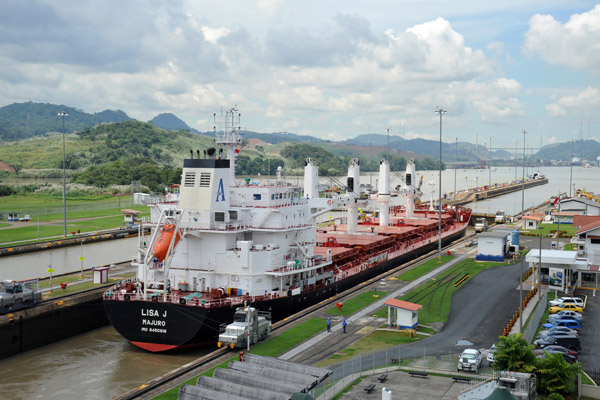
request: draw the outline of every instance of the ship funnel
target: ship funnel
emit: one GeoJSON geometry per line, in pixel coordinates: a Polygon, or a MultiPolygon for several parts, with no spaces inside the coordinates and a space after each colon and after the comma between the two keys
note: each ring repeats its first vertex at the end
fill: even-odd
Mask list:
{"type": "Polygon", "coordinates": [[[347,205],[347,233],[356,233],[357,229],[358,209],[358,204],[355,202],[359,199],[360,193],[360,167],[358,159],[355,158],[350,162],[348,167],[347,182],[348,188],[347,193],[350,198],[354,198],[354,201],[347,205]]]}
{"type": "Polygon", "coordinates": [[[389,225],[389,214],[390,192],[390,170],[389,161],[383,158],[382,158],[380,162],[379,178],[378,183],[378,191],[379,213],[379,222],[380,226],[385,226],[389,225]]]}
{"type": "Polygon", "coordinates": [[[318,167],[315,161],[308,157],[305,161],[304,186],[304,197],[308,199],[314,198],[318,198],[318,167]]]}
{"type": "Polygon", "coordinates": [[[410,158],[407,163],[405,177],[405,186],[403,191],[405,195],[406,199],[406,218],[414,218],[415,200],[418,191],[415,185],[415,163],[413,158],[410,158]]]}

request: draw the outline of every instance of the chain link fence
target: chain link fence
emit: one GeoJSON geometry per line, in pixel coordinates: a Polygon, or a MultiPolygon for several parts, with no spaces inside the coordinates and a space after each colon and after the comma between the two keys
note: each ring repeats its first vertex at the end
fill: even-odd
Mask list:
{"type": "MultiPolygon", "coordinates": [[[[328,380],[322,382],[314,388],[311,394],[318,400],[330,400],[343,391],[357,379],[364,376],[397,369],[401,367],[417,371],[426,371],[449,375],[457,373],[457,365],[462,349],[458,351],[439,352],[431,351],[426,348],[419,349],[411,346],[409,350],[402,346],[396,346],[369,353],[362,353],[352,359],[327,367],[333,372],[328,380]]],[[[493,369],[482,360],[482,366],[472,378],[471,386],[487,380],[493,377],[493,369]]]]}
{"type": "MultiPolygon", "coordinates": [[[[127,208],[133,206],[133,197],[129,196],[124,198],[98,202],[99,201],[77,204],[70,204],[67,200],[67,214],[81,212],[87,212],[96,210],[117,209],[127,208]]],[[[19,216],[30,215],[33,220],[35,221],[37,217],[51,215],[63,215],[63,204],[43,208],[37,207],[33,208],[21,207],[13,212],[18,212],[19,216]]],[[[0,214],[0,220],[7,220],[9,211],[2,211],[0,214]]]]}

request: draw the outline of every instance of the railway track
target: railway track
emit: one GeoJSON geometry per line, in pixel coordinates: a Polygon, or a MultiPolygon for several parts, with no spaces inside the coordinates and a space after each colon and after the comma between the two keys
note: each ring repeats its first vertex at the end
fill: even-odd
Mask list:
{"type": "MultiPolygon", "coordinates": [[[[141,399],[149,399],[196,376],[209,369],[226,361],[236,354],[225,348],[220,348],[181,367],[151,381],[116,398],[120,400],[141,399]]],[[[364,282],[348,290],[305,309],[301,312],[288,317],[273,324],[271,335],[275,335],[308,319],[316,312],[329,307],[339,301],[352,297],[365,290],[371,284],[395,275],[402,271],[412,269],[423,262],[437,258],[437,249],[396,267],[364,282]]],[[[474,235],[470,235],[449,244],[442,249],[445,251],[452,250],[462,245],[465,240],[474,235]]]]}

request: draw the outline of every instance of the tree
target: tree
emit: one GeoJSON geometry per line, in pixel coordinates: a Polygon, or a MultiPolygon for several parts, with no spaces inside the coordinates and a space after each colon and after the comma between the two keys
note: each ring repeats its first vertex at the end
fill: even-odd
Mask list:
{"type": "Polygon", "coordinates": [[[538,383],[540,390],[546,393],[565,395],[570,394],[574,391],[575,379],[576,375],[580,372],[580,364],[575,364],[571,365],[566,362],[562,355],[557,353],[553,354],[546,353],[544,358],[538,360],[537,370],[536,372],[538,383]]]}
{"type": "Polygon", "coordinates": [[[17,177],[22,169],[22,164],[18,163],[14,163],[12,166],[12,167],[14,170],[17,177]]]}
{"type": "Polygon", "coordinates": [[[535,355],[532,351],[534,345],[529,345],[525,339],[523,339],[521,334],[515,334],[504,337],[500,337],[500,341],[497,346],[495,357],[494,369],[501,371],[513,371],[530,373],[535,371],[536,363],[536,359],[535,355]]]}

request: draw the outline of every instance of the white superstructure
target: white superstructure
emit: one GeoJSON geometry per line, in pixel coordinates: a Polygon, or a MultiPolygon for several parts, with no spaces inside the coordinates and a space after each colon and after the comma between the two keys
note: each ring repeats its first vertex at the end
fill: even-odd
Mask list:
{"type": "Polygon", "coordinates": [[[349,166],[348,181],[351,185],[347,194],[329,198],[319,198],[317,190],[317,166],[311,159],[306,160],[305,179],[306,191],[289,185],[279,179],[272,183],[236,182],[233,171],[237,147],[241,142],[238,129],[234,127],[236,109],[231,109],[225,117],[227,132],[216,134],[216,142],[228,150],[210,149],[204,152],[203,157],[185,159],[178,202],[154,204],[152,212],[153,235],[149,244],[141,247],[134,262],[138,267],[138,278],[146,295],[161,294],[166,297],[169,288],[177,287],[190,292],[204,292],[234,290],[241,295],[280,295],[295,294],[325,278],[325,268],[332,260],[314,256],[316,238],[316,216],[339,206],[348,206],[349,224],[356,226],[357,210],[364,202],[359,201],[358,186],[359,167],[356,158],[349,166]],[[166,239],[166,256],[156,257],[157,247],[162,237],[166,239]],[[175,234],[167,232],[163,226],[173,226],[175,234]]]}

